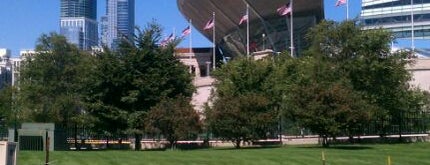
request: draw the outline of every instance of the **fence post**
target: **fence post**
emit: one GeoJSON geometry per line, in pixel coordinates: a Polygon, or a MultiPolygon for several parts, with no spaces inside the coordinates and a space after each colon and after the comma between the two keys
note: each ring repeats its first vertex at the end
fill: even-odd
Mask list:
{"type": "Polygon", "coordinates": [[[46,130],[45,135],[45,165],[49,165],[49,148],[50,144],[48,143],[50,143],[50,139],[48,135],[48,130],[46,130]]]}
{"type": "Polygon", "coordinates": [[[324,151],[322,151],[322,155],[321,156],[322,160],[322,164],[325,165],[326,164],[325,160],[326,162],[324,151]]]}
{"type": "Polygon", "coordinates": [[[387,165],[391,165],[391,158],[392,157],[388,156],[387,161],[387,165]]]}

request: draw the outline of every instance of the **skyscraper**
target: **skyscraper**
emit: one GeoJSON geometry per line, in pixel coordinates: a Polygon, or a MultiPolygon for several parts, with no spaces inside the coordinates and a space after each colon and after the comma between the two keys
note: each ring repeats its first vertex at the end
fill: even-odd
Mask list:
{"type": "Polygon", "coordinates": [[[102,17],[101,21],[102,27],[101,26],[102,34],[102,44],[114,49],[118,46],[119,43],[122,38],[132,38],[134,33],[135,19],[135,0],[106,0],[106,16],[102,17]]]}
{"type": "Polygon", "coordinates": [[[60,29],[60,33],[65,36],[70,43],[77,45],[80,49],[85,50],[91,50],[92,46],[98,46],[98,37],[97,14],[97,0],[61,0],[61,6],[60,29]]]}

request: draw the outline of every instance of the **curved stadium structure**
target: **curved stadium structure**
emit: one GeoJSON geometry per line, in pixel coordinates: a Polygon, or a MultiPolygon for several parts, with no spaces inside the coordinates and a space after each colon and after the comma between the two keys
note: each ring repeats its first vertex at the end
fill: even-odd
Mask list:
{"type": "MultiPolygon", "coordinates": [[[[276,52],[289,49],[290,45],[290,30],[289,17],[281,16],[277,14],[276,9],[286,4],[287,0],[178,0],[178,7],[186,19],[191,19],[194,27],[210,40],[212,41],[212,30],[203,30],[204,26],[212,17],[212,13],[216,12],[216,37],[215,41],[219,49],[223,56],[233,56],[246,54],[246,24],[239,25],[239,21],[246,12],[246,4],[249,4],[250,38],[250,45],[251,52],[267,49],[272,49],[276,52]]],[[[295,0],[293,8],[294,16],[294,46],[299,54],[302,49],[306,47],[305,36],[308,29],[316,24],[324,18],[323,0],[295,0]]]]}

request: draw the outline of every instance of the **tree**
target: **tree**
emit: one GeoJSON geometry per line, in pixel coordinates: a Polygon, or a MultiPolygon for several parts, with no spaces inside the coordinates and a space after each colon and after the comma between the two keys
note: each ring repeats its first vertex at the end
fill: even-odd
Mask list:
{"type": "Polygon", "coordinates": [[[355,91],[346,83],[341,80],[340,81],[330,80],[330,78],[335,78],[328,73],[329,72],[334,73],[334,71],[322,72],[321,70],[330,69],[328,68],[321,67],[319,71],[314,78],[305,82],[300,82],[292,86],[287,94],[286,103],[289,114],[303,126],[320,135],[323,139],[322,143],[325,147],[329,146],[328,137],[336,138],[336,136],[345,135],[352,137],[355,129],[359,128],[369,122],[374,111],[374,107],[361,97],[363,97],[360,92],[355,91]]]}
{"type": "Polygon", "coordinates": [[[150,110],[147,115],[145,123],[145,128],[147,132],[156,135],[160,134],[164,136],[170,144],[172,149],[176,146],[178,140],[184,140],[195,139],[201,130],[201,123],[199,115],[193,108],[193,107],[190,103],[191,99],[181,96],[174,98],[170,98],[164,99],[150,110]]]}
{"type": "Polygon", "coordinates": [[[241,142],[246,141],[244,142],[268,138],[276,129],[276,111],[268,110],[269,100],[261,95],[253,94],[249,94],[247,95],[242,95],[234,97],[223,97],[216,100],[212,108],[207,110],[206,115],[210,131],[217,137],[219,137],[225,140],[232,141],[236,148],[240,148],[241,142]]]}
{"type": "Polygon", "coordinates": [[[156,105],[165,98],[174,98],[180,95],[186,97],[190,97],[194,91],[191,75],[188,70],[174,55],[174,48],[176,41],[166,47],[161,47],[157,44],[160,39],[162,30],[158,24],[152,22],[142,31],[138,28],[135,38],[123,40],[116,51],[105,50],[105,52],[98,55],[98,61],[96,67],[96,71],[92,78],[94,83],[90,87],[91,89],[88,100],[91,106],[91,113],[98,118],[101,124],[106,124],[105,131],[113,133],[125,132],[126,129],[128,133],[134,134],[136,141],[136,149],[140,149],[140,139],[145,127],[143,120],[150,108],[156,105]]]}
{"type": "Polygon", "coordinates": [[[385,135],[389,125],[398,125],[400,135],[402,126],[402,115],[412,107],[419,112],[426,106],[417,104],[418,102],[425,102],[421,96],[419,101],[411,98],[411,93],[420,92],[410,88],[409,83],[411,76],[405,66],[412,62],[407,59],[409,52],[391,52],[389,46],[393,36],[389,32],[382,29],[364,30],[354,22],[348,21],[340,23],[336,23],[332,21],[324,21],[310,30],[307,37],[312,45],[304,55],[313,57],[324,63],[330,63],[333,72],[337,72],[338,79],[343,79],[343,86],[348,90],[352,90],[353,93],[361,95],[361,98],[373,107],[374,113],[373,119],[379,119],[380,135],[385,135]]]}
{"type": "Polygon", "coordinates": [[[21,103],[20,108],[26,120],[37,122],[53,122],[64,127],[68,127],[76,123],[77,118],[84,109],[83,101],[85,88],[84,88],[87,83],[88,79],[86,79],[91,71],[91,56],[81,51],[74,45],[67,43],[66,38],[55,33],[47,35],[42,35],[39,39],[36,46],[36,54],[23,60],[20,72],[19,95],[21,103]]]}
{"type": "Polygon", "coordinates": [[[277,112],[266,95],[265,86],[266,79],[270,74],[272,70],[270,59],[266,59],[257,61],[245,58],[239,58],[230,62],[215,72],[214,75],[217,80],[215,93],[213,95],[213,106],[206,111],[207,123],[211,132],[216,136],[226,140],[232,140],[238,149],[242,141],[247,141],[256,140],[273,136],[276,131],[277,121],[277,112]]]}
{"type": "Polygon", "coordinates": [[[1,129],[6,128],[12,124],[13,120],[13,116],[15,112],[13,110],[13,104],[14,100],[13,96],[14,92],[15,89],[11,86],[7,86],[7,87],[0,89],[0,130],[3,130],[1,129]]]}

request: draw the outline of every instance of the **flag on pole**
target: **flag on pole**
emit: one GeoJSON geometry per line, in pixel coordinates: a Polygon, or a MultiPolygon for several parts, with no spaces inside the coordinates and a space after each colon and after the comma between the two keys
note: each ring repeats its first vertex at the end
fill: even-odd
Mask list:
{"type": "Polygon", "coordinates": [[[192,27],[188,26],[182,31],[181,37],[183,37],[188,36],[191,32],[191,28],[192,27]]]}
{"type": "Polygon", "coordinates": [[[161,47],[162,46],[165,46],[169,43],[174,40],[175,37],[174,37],[173,33],[171,34],[160,42],[161,47]]]}
{"type": "Polygon", "coordinates": [[[335,6],[339,6],[343,5],[347,3],[347,0],[337,0],[336,4],[335,5],[335,6]]]}
{"type": "Polygon", "coordinates": [[[171,33],[167,39],[168,42],[170,42],[174,40],[175,38],[175,36],[172,32],[172,35],[171,33]]]}
{"type": "Polygon", "coordinates": [[[204,30],[208,30],[213,28],[214,26],[214,20],[212,17],[206,24],[204,28],[204,30]]]}
{"type": "Polygon", "coordinates": [[[288,3],[282,6],[277,9],[277,13],[282,16],[284,16],[292,12],[292,8],[290,4],[291,3],[288,3]]]}
{"type": "Polygon", "coordinates": [[[242,17],[240,21],[239,24],[240,25],[243,23],[248,21],[248,14],[247,14],[243,16],[242,17]]]}

